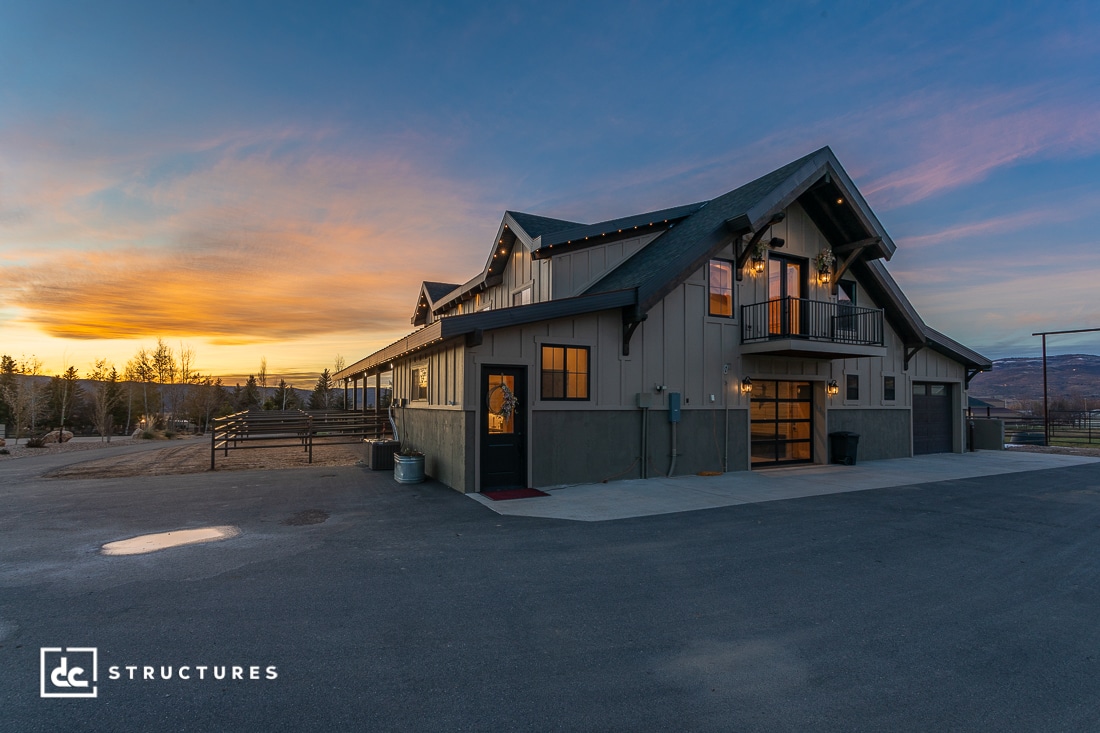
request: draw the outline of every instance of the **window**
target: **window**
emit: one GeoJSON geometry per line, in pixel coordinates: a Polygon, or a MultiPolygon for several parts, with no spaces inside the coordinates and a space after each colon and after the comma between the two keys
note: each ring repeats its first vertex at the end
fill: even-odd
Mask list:
{"type": "Polygon", "coordinates": [[[846,375],[846,400],[851,401],[859,401],[859,377],[855,374],[846,375]]]}
{"type": "Polygon", "coordinates": [[[884,401],[896,401],[896,384],[894,376],[883,376],[883,397],[884,401]]]}
{"type": "Polygon", "coordinates": [[[730,317],[734,315],[733,300],[734,263],[723,260],[710,260],[708,268],[708,291],[709,315],[714,316],[730,317]]]}
{"type": "Polygon", "coordinates": [[[572,347],[543,345],[542,350],[541,377],[541,400],[589,400],[589,347],[572,347]]]}
{"type": "Polygon", "coordinates": [[[428,367],[426,365],[412,369],[411,384],[411,396],[412,400],[427,400],[428,396],[428,367]]]}
{"type": "Polygon", "coordinates": [[[518,306],[526,305],[532,303],[533,288],[529,286],[520,291],[513,293],[512,300],[512,306],[518,306]]]}

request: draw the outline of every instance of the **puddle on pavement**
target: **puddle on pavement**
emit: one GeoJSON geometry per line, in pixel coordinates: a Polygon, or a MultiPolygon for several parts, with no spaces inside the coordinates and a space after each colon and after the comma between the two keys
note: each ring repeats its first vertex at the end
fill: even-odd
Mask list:
{"type": "Polygon", "coordinates": [[[233,526],[216,526],[172,531],[138,536],[133,538],[108,543],[102,546],[100,554],[113,556],[122,555],[144,554],[174,547],[218,541],[231,538],[240,534],[240,529],[233,526]]]}

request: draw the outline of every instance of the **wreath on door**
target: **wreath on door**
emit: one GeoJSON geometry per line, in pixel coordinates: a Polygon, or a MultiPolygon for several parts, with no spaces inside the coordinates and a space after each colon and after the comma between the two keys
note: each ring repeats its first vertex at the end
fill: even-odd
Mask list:
{"type": "Polygon", "coordinates": [[[506,420],[510,418],[513,413],[518,402],[514,392],[502,381],[500,384],[492,388],[488,393],[486,400],[487,408],[491,414],[500,416],[506,420]]]}

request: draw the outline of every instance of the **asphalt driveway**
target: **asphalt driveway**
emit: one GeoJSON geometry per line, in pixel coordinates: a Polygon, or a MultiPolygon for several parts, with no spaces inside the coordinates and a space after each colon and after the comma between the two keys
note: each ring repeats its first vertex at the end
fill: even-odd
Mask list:
{"type": "Polygon", "coordinates": [[[13,460],[0,467],[0,687],[6,729],[23,731],[132,730],[737,730],[742,731],[839,730],[1094,730],[1100,715],[1100,463],[602,522],[504,516],[436,484],[405,488],[361,468],[324,468],[103,480],[45,480],[13,460]],[[96,648],[99,674],[95,699],[40,699],[42,648],[96,648]],[[133,556],[100,556],[101,544],[145,533],[217,525],[241,528],[233,539],[133,556]],[[285,523],[295,517],[323,517],[319,524],[285,523]]]}

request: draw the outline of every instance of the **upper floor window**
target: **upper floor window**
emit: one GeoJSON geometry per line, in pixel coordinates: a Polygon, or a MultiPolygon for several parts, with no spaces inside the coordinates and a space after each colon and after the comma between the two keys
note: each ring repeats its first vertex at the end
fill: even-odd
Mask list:
{"type": "Polygon", "coordinates": [[[513,302],[513,306],[518,306],[532,304],[533,287],[529,286],[513,294],[512,298],[513,302]]]}
{"type": "Polygon", "coordinates": [[[708,311],[711,316],[733,317],[733,302],[734,263],[724,260],[710,260],[708,267],[708,311]]]}
{"type": "Polygon", "coordinates": [[[543,345],[541,352],[541,400],[589,400],[589,348],[543,345]]]}

